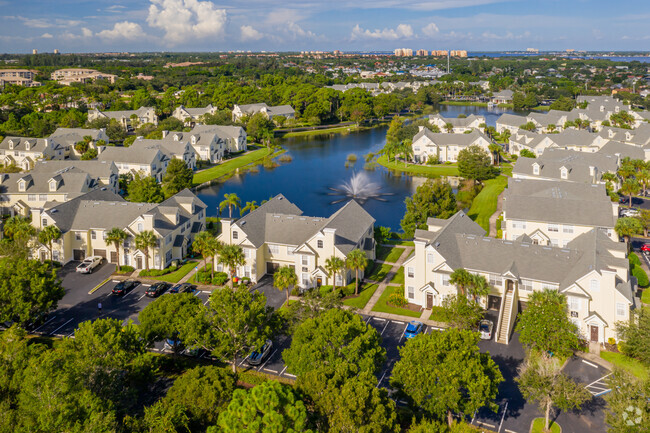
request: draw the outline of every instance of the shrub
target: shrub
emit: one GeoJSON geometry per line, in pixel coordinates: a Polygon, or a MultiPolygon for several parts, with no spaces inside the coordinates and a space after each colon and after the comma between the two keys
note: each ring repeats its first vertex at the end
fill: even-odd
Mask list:
{"type": "Polygon", "coordinates": [[[357,161],[357,155],[355,154],[348,154],[346,160],[353,163],[357,161]]]}
{"type": "Polygon", "coordinates": [[[634,253],[630,253],[628,257],[630,264],[631,267],[636,266],[641,266],[641,261],[639,257],[634,253]]]}
{"type": "Polygon", "coordinates": [[[222,285],[226,283],[229,279],[228,274],[224,272],[216,272],[212,281],[212,283],[216,285],[222,285]]]}
{"type": "Polygon", "coordinates": [[[149,276],[153,277],[162,276],[178,270],[178,266],[170,266],[170,267],[160,270],[155,269],[145,270],[141,271],[139,275],[140,276],[144,277],[149,276]]]}
{"type": "Polygon", "coordinates": [[[241,277],[243,278],[241,280],[242,284],[246,285],[250,284],[251,281],[250,277],[241,277]]]}
{"type": "Polygon", "coordinates": [[[57,261],[55,261],[45,260],[43,263],[51,266],[55,268],[59,268],[63,266],[62,265],[61,262],[57,261]]]}
{"type": "Polygon", "coordinates": [[[638,284],[640,287],[644,288],[649,286],[650,282],[646,273],[640,266],[639,266],[634,265],[632,271],[632,275],[637,278],[638,284]]]}
{"type": "Polygon", "coordinates": [[[116,273],[120,274],[124,274],[131,273],[135,271],[135,269],[133,266],[123,265],[122,264],[119,271],[116,271],[116,273]]]}
{"type": "Polygon", "coordinates": [[[292,162],[293,159],[291,155],[285,154],[284,154],[279,157],[279,161],[285,163],[292,162]]]}
{"type": "Polygon", "coordinates": [[[209,271],[199,271],[195,274],[194,278],[196,282],[204,284],[210,284],[211,282],[211,272],[209,271]]]}
{"type": "Polygon", "coordinates": [[[502,239],[503,237],[502,229],[498,229],[497,232],[497,236],[495,236],[499,239],[502,239]]]}
{"type": "Polygon", "coordinates": [[[616,344],[616,342],[615,338],[611,337],[609,337],[607,343],[613,346],[617,345],[616,344]]]}
{"type": "Polygon", "coordinates": [[[408,302],[403,293],[399,292],[395,292],[391,294],[388,297],[386,303],[398,307],[402,307],[407,306],[408,302]]]}
{"type": "Polygon", "coordinates": [[[440,164],[440,160],[438,156],[430,155],[427,158],[426,164],[429,165],[435,165],[440,164]]]}

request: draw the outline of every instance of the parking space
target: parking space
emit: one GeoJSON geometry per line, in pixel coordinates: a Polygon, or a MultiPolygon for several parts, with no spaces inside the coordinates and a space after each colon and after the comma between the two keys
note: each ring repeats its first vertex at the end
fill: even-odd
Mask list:
{"type": "Polygon", "coordinates": [[[279,309],[286,301],[286,293],[277,289],[278,288],[273,287],[273,277],[270,275],[266,275],[256,284],[250,290],[256,290],[265,295],[267,299],[267,305],[275,309],[279,309]]]}
{"type": "Polygon", "coordinates": [[[609,391],[606,380],[611,374],[611,372],[605,368],[589,361],[579,358],[572,358],[567,363],[564,369],[564,372],[578,382],[585,384],[586,388],[592,395],[597,396],[603,395],[609,391]]]}

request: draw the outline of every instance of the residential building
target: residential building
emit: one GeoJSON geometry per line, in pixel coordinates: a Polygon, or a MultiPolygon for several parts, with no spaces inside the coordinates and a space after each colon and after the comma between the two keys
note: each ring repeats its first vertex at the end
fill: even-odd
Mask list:
{"type": "Polygon", "coordinates": [[[600,230],[615,242],[619,239],[614,229],[620,208],[617,202],[612,202],[608,195],[604,184],[597,184],[557,181],[545,181],[510,178],[503,197],[503,221],[501,226],[503,231],[503,239],[514,240],[526,235],[535,244],[565,247],[577,237],[594,229],[600,230]]]}
{"type": "Polygon", "coordinates": [[[495,127],[497,132],[501,135],[507,129],[512,134],[516,133],[522,126],[526,124],[528,120],[525,116],[515,115],[507,113],[504,113],[497,119],[495,127]]]}
{"type": "Polygon", "coordinates": [[[200,121],[202,116],[209,114],[216,114],[218,108],[209,104],[205,107],[201,108],[188,108],[181,105],[175,109],[171,116],[183,122],[187,126],[192,126],[200,121]]]}
{"type": "Polygon", "coordinates": [[[428,56],[429,54],[428,50],[424,49],[420,49],[416,51],[416,55],[419,56],[428,56]]]}
{"type": "Polygon", "coordinates": [[[616,173],[620,164],[620,158],[615,155],[607,155],[599,152],[595,153],[578,152],[570,150],[548,148],[543,154],[536,158],[519,157],[514,165],[512,174],[513,178],[545,180],[555,180],[595,184],[600,183],[606,183],[601,179],[604,173],[616,173]]]}
{"type": "Polygon", "coordinates": [[[245,129],[239,126],[221,125],[196,125],[189,133],[196,137],[197,142],[201,141],[202,137],[214,135],[217,141],[222,143],[222,152],[235,153],[241,152],[247,150],[247,134],[245,129]]]}
{"type": "Polygon", "coordinates": [[[160,140],[138,138],[132,143],[131,148],[153,148],[158,149],[165,155],[167,160],[176,159],[182,160],[186,165],[188,167],[193,170],[196,168],[196,152],[190,142],[190,140],[179,139],[175,140],[173,135],[168,135],[168,136],[160,140]]]}
{"type": "Polygon", "coordinates": [[[616,338],[615,322],[629,320],[630,309],[634,307],[635,279],[629,276],[626,244],[612,241],[600,230],[594,229],[575,238],[565,248],[537,245],[524,237],[514,241],[485,237],[481,227],[460,211],[448,220],[430,218],[427,222],[428,230],[415,230],[415,254],[404,262],[405,282],[405,296],[409,302],[428,309],[441,305],[445,298],[460,292],[449,280],[455,270],[463,268],[472,273],[484,276],[490,284],[489,296],[479,300],[486,308],[497,311],[498,320],[495,326],[495,340],[508,344],[518,312],[526,308],[526,303],[533,292],[548,289],[567,295],[569,318],[577,325],[582,338],[603,344],[609,338],[616,338]]]}
{"type": "Polygon", "coordinates": [[[232,111],[232,121],[238,121],[245,117],[250,117],[257,113],[261,113],[271,120],[277,116],[282,116],[288,119],[295,119],[295,110],[289,105],[269,106],[265,103],[255,103],[257,104],[239,105],[235,104],[232,111]]]}
{"type": "Polygon", "coordinates": [[[36,87],[41,86],[41,83],[34,81],[37,71],[35,71],[24,69],[0,69],[0,87],[3,87],[8,84],[21,86],[28,87],[36,87]]]}
{"type": "Polygon", "coordinates": [[[55,80],[60,84],[65,85],[69,85],[72,83],[86,83],[103,78],[111,83],[114,83],[117,77],[116,75],[104,73],[91,69],[69,68],[61,69],[54,71],[51,75],[51,79],[55,80]]]}
{"type": "Polygon", "coordinates": [[[90,137],[89,148],[97,148],[97,142],[103,140],[105,144],[108,144],[110,140],[104,128],[98,129],[74,128],[57,128],[55,132],[51,134],[49,138],[57,141],[64,149],[64,157],[72,159],[79,159],[82,154],[75,149],[76,142],[84,141],[84,137],[90,137]]]}
{"type": "MultiPolygon", "coordinates": [[[[163,131],[163,140],[188,141],[194,150],[196,160],[208,161],[212,163],[220,162],[223,158],[226,150],[226,145],[223,139],[213,131],[201,133],[197,132],[182,132],[172,131],[174,132],[163,131]]],[[[195,131],[198,125],[192,130],[195,131]]]]}
{"type": "Polygon", "coordinates": [[[49,138],[42,138],[20,137],[9,136],[4,138],[0,144],[0,163],[5,166],[17,166],[24,170],[29,170],[33,168],[36,161],[41,160],[60,159],[64,159],[64,148],[56,140],[49,138]]]}
{"type": "Polygon", "coordinates": [[[484,116],[479,116],[472,114],[466,117],[450,118],[443,117],[439,114],[429,115],[429,123],[438,127],[441,132],[450,132],[457,134],[464,133],[467,131],[478,130],[482,130],[481,125],[486,123],[486,120],[484,116]],[[451,125],[453,129],[448,131],[447,124],[451,125]]]}
{"type": "Polygon", "coordinates": [[[137,126],[149,123],[156,125],[158,124],[158,117],[153,107],[141,107],[136,110],[112,111],[89,110],[88,115],[88,121],[91,122],[100,118],[114,119],[126,129],[135,129],[137,126]],[[133,120],[136,120],[136,124],[133,124],[133,120]]]}
{"type": "MultiPolygon", "coordinates": [[[[135,237],[144,231],[153,231],[157,241],[157,245],[148,251],[149,267],[155,269],[163,269],[184,258],[188,252],[195,236],[205,228],[206,205],[187,189],[158,204],[150,203],[134,203],[125,201],[122,197],[108,190],[99,189],[45,210],[33,209],[32,223],[38,230],[51,225],[58,227],[62,234],[61,239],[54,244],[53,259],[65,263],[73,260],[77,261],[91,255],[105,257],[108,262],[117,264],[128,265],[143,270],[146,266],[146,252],[136,248],[135,237]],[[119,252],[106,239],[108,232],[114,228],[120,228],[129,234],[119,252]]],[[[45,258],[48,254],[44,247],[35,252],[36,257],[45,258]]]]}
{"type": "Polygon", "coordinates": [[[408,48],[399,48],[394,50],[394,55],[400,57],[409,57],[413,56],[413,50],[408,48]]]}
{"type": "Polygon", "coordinates": [[[98,161],[114,162],[120,174],[135,176],[137,174],[144,177],[152,176],[159,182],[161,182],[166,170],[170,158],[156,146],[147,146],[113,147],[111,146],[104,149],[98,156],[98,161]]]}
{"type": "Polygon", "coordinates": [[[503,104],[508,104],[512,103],[513,97],[514,94],[512,90],[507,89],[496,93],[492,96],[491,101],[492,103],[496,105],[503,104]]]}
{"type": "MultiPolygon", "coordinates": [[[[329,217],[305,217],[300,209],[280,194],[270,200],[255,210],[238,219],[222,218],[222,233],[217,237],[221,242],[231,245],[238,245],[243,248],[246,261],[245,265],[236,270],[236,275],[249,278],[253,281],[259,281],[264,275],[273,273],[281,266],[292,266],[298,276],[299,286],[304,289],[333,283],[334,277],[325,270],[325,261],[333,256],[343,259],[354,249],[363,250],[371,261],[375,259],[374,219],[353,199],[329,217]]],[[[337,276],[337,285],[346,285],[353,276],[352,271],[346,270],[337,276]]],[[[215,269],[223,271],[223,266],[218,262],[215,269]]]]}
{"type": "Polygon", "coordinates": [[[477,130],[473,130],[469,133],[456,134],[440,133],[433,133],[427,128],[421,126],[419,132],[414,136],[412,144],[413,153],[413,157],[416,162],[423,163],[427,162],[430,157],[436,158],[441,162],[453,162],[457,161],[458,155],[461,150],[473,145],[477,145],[488,153],[492,159],[492,154],[489,149],[490,141],[483,133],[477,130]]]}
{"type": "Polygon", "coordinates": [[[30,173],[40,173],[53,176],[66,172],[86,173],[93,179],[95,184],[99,187],[103,187],[116,193],[119,191],[119,172],[115,163],[111,161],[83,160],[51,160],[47,161],[37,161],[30,173]]]}

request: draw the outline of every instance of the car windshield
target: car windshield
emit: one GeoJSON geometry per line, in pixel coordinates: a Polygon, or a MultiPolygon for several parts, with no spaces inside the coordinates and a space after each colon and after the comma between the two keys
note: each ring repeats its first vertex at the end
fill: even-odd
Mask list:
{"type": "Polygon", "coordinates": [[[408,332],[416,332],[418,328],[418,325],[416,324],[409,323],[406,330],[408,332]]]}
{"type": "Polygon", "coordinates": [[[488,324],[484,323],[483,322],[480,326],[481,331],[487,331],[485,332],[489,331],[489,327],[488,324]]]}

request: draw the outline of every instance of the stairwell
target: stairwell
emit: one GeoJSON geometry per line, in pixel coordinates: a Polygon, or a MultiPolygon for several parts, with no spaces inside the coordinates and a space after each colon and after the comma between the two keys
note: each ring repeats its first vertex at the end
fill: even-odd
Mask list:
{"type": "Polygon", "coordinates": [[[498,327],[497,342],[503,344],[508,344],[509,338],[510,324],[510,320],[512,312],[513,301],[514,297],[514,290],[508,290],[505,296],[505,301],[501,310],[500,315],[498,327]]]}

